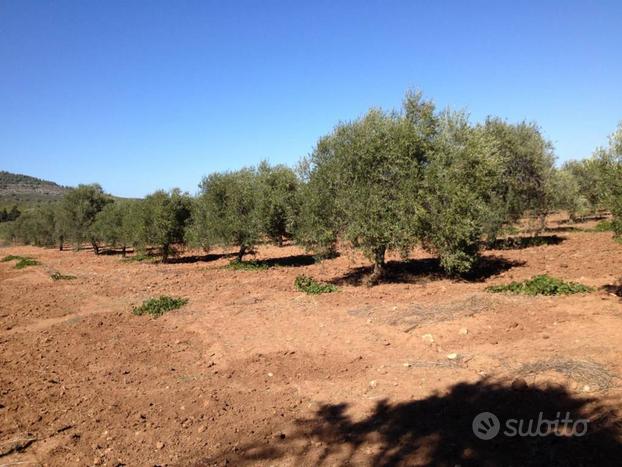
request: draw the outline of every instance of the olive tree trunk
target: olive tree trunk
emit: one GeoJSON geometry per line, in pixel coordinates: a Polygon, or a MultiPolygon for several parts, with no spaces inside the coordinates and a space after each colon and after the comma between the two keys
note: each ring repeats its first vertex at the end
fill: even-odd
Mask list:
{"type": "Polygon", "coordinates": [[[376,284],[383,278],[385,271],[385,260],[386,246],[379,246],[374,249],[372,253],[373,255],[373,271],[367,284],[371,286],[376,284]]]}

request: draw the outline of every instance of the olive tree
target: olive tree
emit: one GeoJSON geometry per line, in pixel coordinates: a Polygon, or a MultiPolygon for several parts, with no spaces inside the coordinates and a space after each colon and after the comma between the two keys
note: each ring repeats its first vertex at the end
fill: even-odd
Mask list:
{"type": "Polygon", "coordinates": [[[99,247],[95,233],[91,229],[97,215],[107,204],[112,202],[112,198],[103,191],[102,187],[98,184],[92,184],[88,185],[81,185],[68,191],[64,196],[61,202],[59,217],[62,224],[62,229],[70,240],[74,240],[77,250],[84,241],[88,241],[92,244],[95,254],[99,254],[99,247]]]}
{"type": "Polygon", "coordinates": [[[303,212],[317,210],[301,229],[300,241],[310,246],[331,244],[339,237],[364,253],[374,263],[370,283],[376,282],[383,276],[386,252],[393,249],[406,255],[418,239],[416,225],[418,204],[416,196],[422,176],[422,169],[435,118],[431,103],[423,101],[419,95],[407,95],[403,112],[385,112],[375,108],[359,119],[338,125],[331,134],[320,139],[314,151],[305,162],[308,182],[305,197],[303,212]]]}
{"type": "Polygon", "coordinates": [[[600,148],[595,151],[592,157],[577,161],[569,161],[564,164],[563,168],[572,174],[577,183],[580,196],[584,199],[587,204],[587,210],[593,214],[607,205],[607,176],[608,158],[606,149],[600,148]]]}
{"type": "Polygon", "coordinates": [[[142,201],[124,200],[118,200],[105,206],[98,214],[92,228],[95,237],[105,243],[113,247],[121,247],[123,256],[125,256],[128,247],[136,245],[138,241],[140,213],[139,206],[142,201]]]}
{"type": "Polygon", "coordinates": [[[271,166],[265,161],[258,166],[257,173],[259,187],[258,214],[261,221],[263,233],[273,242],[282,247],[284,239],[292,236],[295,228],[295,223],[299,213],[300,195],[300,182],[295,172],[290,168],[284,165],[271,166]]]}
{"type": "MultiPolygon", "coordinates": [[[[185,231],[190,219],[192,202],[190,196],[176,188],[168,192],[159,190],[145,197],[133,212],[137,211],[136,216],[138,221],[136,241],[143,248],[150,246],[158,246],[163,262],[168,261],[169,256],[175,252],[174,247],[185,243],[185,231]]],[[[130,232],[133,228],[130,221],[127,226],[130,232]]]]}
{"type": "Polygon", "coordinates": [[[214,245],[234,246],[238,248],[237,260],[241,262],[245,254],[252,250],[261,238],[262,224],[259,208],[260,187],[256,170],[249,168],[231,172],[214,173],[204,178],[199,186],[200,192],[194,204],[193,215],[193,223],[190,230],[190,234],[194,242],[206,249],[214,245]]]}
{"type": "Polygon", "coordinates": [[[552,146],[543,136],[539,127],[533,123],[522,122],[517,124],[510,124],[498,118],[489,117],[481,127],[485,134],[495,142],[496,149],[501,165],[501,172],[494,189],[496,200],[494,204],[496,223],[491,223],[487,234],[492,240],[504,224],[514,222],[527,213],[539,216],[542,222],[549,209],[550,196],[549,185],[553,170],[555,159],[552,146]]]}
{"type": "Polygon", "coordinates": [[[565,164],[560,168],[554,170],[551,180],[550,188],[552,200],[551,203],[552,208],[557,210],[566,211],[571,221],[576,221],[580,213],[588,209],[588,203],[584,196],[580,193],[580,185],[572,171],[568,169],[567,164],[565,164]]]}
{"type": "Polygon", "coordinates": [[[470,271],[478,258],[483,234],[491,223],[498,223],[499,210],[495,209],[497,202],[495,188],[503,169],[502,161],[498,155],[494,139],[481,128],[475,128],[470,125],[465,113],[443,112],[439,120],[439,127],[435,140],[435,144],[425,168],[425,182],[420,195],[424,209],[419,213],[419,232],[425,248],[438,254],[442,266],[449,274],[460,274],[470,271]]]}
{"type": "Polygon", "coordinates": [[[598,149],[592,159],[600,168],[605,204],[611,211],[614,217],[613,222],[613,229],[617,237],[622,235],[622,121],[614,133],[610,136],[608,148],[604,148],[598,149]]]}
{"type": "Polygon", "coordinates": [[[14,239],[26,244],[30,244],[38,246],[53,246],[56,242],[55,218],[53,209],[49,206],[44,205],[26,210],[22,214],[12,225],[12,232],[14,239]]]}

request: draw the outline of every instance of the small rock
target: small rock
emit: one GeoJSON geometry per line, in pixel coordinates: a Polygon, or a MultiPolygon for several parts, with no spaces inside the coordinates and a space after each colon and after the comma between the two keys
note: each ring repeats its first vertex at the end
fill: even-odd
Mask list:
{"type": "Polygon", "coordinates": [[[273,373],[270,372],[266,375],[269,377],[273,377],[273,373]]]}
{"type": "Polygon", "coordinates": [[[376,388],[377,386],[377,381],[375,380],[373,380],[369,382],[369,387],[372,388],[376,388]]]}
{"type": "Polygon", "coordinates": [[[434,343],[434,338],[432,334],[425,334],[421,336],[422,340],[427,343],[430,344],[434,343]]]}
{"type": "Polygon", "coordinates": [[[410,364],[412,363],[407,362],[403,363],[403,366],[407,368],[409,368],[413,365],[410,364]]]}
{"type": "Polygon", "coordinates": [[[466,328],[462,328],[459,330],[459,334],[462,335],[467,335],[468,333],[468,329],[466,328]]]}
{"type": "Polygon", "coordinates": [[[584,393],[585,392],[590,392],[591,389],[589,385],[584,385],[582,389],[584,393]]]}
{"type": "Polygon", "coordinates": [[[450,360],[456,360],[458,358],[458,354],[456,353],[451,353],[447,355],[447,358],[450,360]]]}
{"type": "Polygon", "coordinates": [[[162,442],[157,442],[156,444],[156,448],[159,450],[164,449],[162,448],[166,445],[162,442]]]}
{"type": "Polygon", "coordinates": [[[198,427],[197,432],[200,433],[204,432],[206,430],[206,426],[204,425],[202,425],[198,427]]]}

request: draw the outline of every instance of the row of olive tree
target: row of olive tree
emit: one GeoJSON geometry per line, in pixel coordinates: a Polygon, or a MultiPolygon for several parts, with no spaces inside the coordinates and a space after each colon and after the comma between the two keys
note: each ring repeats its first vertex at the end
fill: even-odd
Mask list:
{"type": "Polygon", "coordinates": [[[235,172],[210,175],[202,182],[200,195],[193,198],[177,189],[168,192],[157,191],[140,200],[115,199],[105,193],[99,185],[81,185],[69,191],[60,203],[41,206],[28,211],[11,226],[9,237],[22,242],[44,246],[59,245],[60,250],[68,241],[78,248],[89,242],[95,253],[99,253],[102,245],[121,249],[124,256],[128,248],[144,250],[156,247],[164,262],[186,243],[206,248],[216,245],[235,245],[239,247],[239,260],[260,241],[266,238],[281,246],[286,239],[293,237],[294,225],[299,209],[299,180],[294,171],[286,166],[271,166],[264,162],[256,169],[245,169],[235,172]]]}
{"type": "Polygon", "coordinates": [[[196,198],[174,189],[170,192],[158,191],[141,200],[114,200],[97,185],[82,185],[70,191],[61,203],[25,213],[14,226],[14,237],[22,241],[43,245],[90,242],[96,254],[102,244],[126,249],[157,247],[165,261],[180,245],[189,244],[207,249],[216,246],[236,246],[240,262],[260,241],[269,240],[281,246],[285,240],[293,240],[318,254],[334,254],[339,241],[363,252],[374,264],[371,282],[379,280],[384,273],[386,252],[395,251],[406,257],[415,245],[420,245],[439,256],[442,266],[451,274],[468,272],[477,261],[483,239],[493,240],[504,226],[517,220],[526,213],[543,218],[559,201],[554,186],[568,181],[555,170],[552,149],[536,125],[527,123],[511,124],[492,117],[474,126],[463,112],[439,111],[418,93],[408,93],[400,111],[389,112],[373,109],[359,119],[337,125],[333,131],[320,139],[312,153],[302,160],[297,173],[286,166],[271,166],[264,161],[258,167],[208,175],[202,181],[196,198]]]}
{"type": "Polygon", "coordinates": [[[597,148],[591,157],[581,160],[568,161],[554,171],[550,186],[551,198],[551,206],[555,209],[567,211],[571,219],[575,220],[579,217],[596,214],[600,211],[608,211],[614,214],[614,229],[618,235],[622,234],[622,169],[622,122],[610,137],[609,144],[605,147],[597,148]]]}

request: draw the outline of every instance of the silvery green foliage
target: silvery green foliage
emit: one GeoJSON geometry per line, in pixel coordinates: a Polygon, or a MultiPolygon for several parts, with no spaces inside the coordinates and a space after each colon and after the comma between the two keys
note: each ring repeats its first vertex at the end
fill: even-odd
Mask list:
{"type": "Polygon", "coordinates": [[[503,171],[503,161],[499,156],[496,141],[482,128],[475,128],[470,125],[467,117],[464,113],[447,111],[440,116],[433,149],[429,154],[424,174],[424,183],[420,196],[424,209],[420,212],[418,233],[425,247],[439,256],[443,268],[450,274],[458,274],[468,272],[478,259],[481,243],[481,238],[491,223],[499,223],[503,221],[496,218],[501,212],[494,208],[497,202],[495,190],[503,171]]]}
{"type": "Polygon", "coordinates": [[[600,149],[597,153],[595,157],[599,161],[606,187],[605,192],[605,197],[607,205],[614,215],[613,228],[616,236],[622,235],[622,121],[614,133],[610,136],[609,145],[606,149],[600,149]]]}
{"type": "Polygon", "coordinates": [[[25,244],[30,244],[38,246],[54,246],[59,240],[59,204],[45,204],[24,211],[13,223],[7,223],[8,228],[7,237],[18,241],[25,244]]]}
{"type": "Polygon", "coordinates": [[[98,253],[98,249],[97,240],[91,228],[95,220],[98,213],[108,204],[112,202],[112,198],[103,191],[102,187],[98,184],[92,184],[90,185],[80,185],[65,194],[61,203],[59,218],[62,223],[62,230],[66,233],[67,239],[75,242],[77,249],[84,241],[88,241],[93,245],[95,253],[98,253]]]}
{"type": "Polygon", "coordinates": [[[422,168],[434,135],[436,123],[432,103],[422,101],[420,94],[407,95],[403,112],[385,112],[379,109],[373,109],[359,119],[337,125],[331,134],[321,138],[312,154],[304,161],[302,173],[307,184],[303,192],[302,212],[298,237],[299,241],[311,249],[328,249],[334,245],[338,237],[364,252],[374,263],[374,280],[380,276],[384,264],[385,252],[389,250],[408,252],[417,241],[417,218],[419,206],[417,195],[422,179],[422,168]]]}
{"type": "Polygon", "coordinates": [[[257,172],[259,187],[258,214],[261,221],[263,233],[274,243],[281,245],[286,238],[291,238],[296,227],[296,220],[299,216],[300,206],[300,181],[294,171],[289,167],[282,165],[271,166],[265,161],[259,165],[257,172]]]}
{"type": "Polygon", "coordinates": [[[501,164],[501,172],[497,180],[497,185],[494,189],[495,194],[494,207],[497,212],[495,217],[501,223],[497,226],[491,225],[487,236],[494,238],[503,223],[516,221],[527,213],[538,215],[545,215],[549,209],[549,184],[555,161],[552,145],[543,137],[540,129],[536,124],[523,122],[516,124],[510,124],[498,118],[489,117],[481,127],[482,131],[495,142],[495,151],[501,164]]]}
{"type": "Polygon", "coordinates": [[[107,205],[99,212],[92,227],[93,235],[100,241],[110,246],[122,248],[124,252],[127,247],[136,246],[139,242],[141,211],[141,205],[142,201],[136,200],[115,200],[114,202],[107,205]]]}
{"type": "Polygon", "coordinates": [[[589,206],[587,199],[581,194],[579,182],[573,172],[565,165],[559,169],[555,169],[551,178],[550,190],[552,199],[551,203],[551,207],[556,210],[566,211],[572,221],[577,220],[579,214],[588,210],[589,206]]]}
{"type": "Polygon", "coordinates": [[[580,195],[587,203],[588,212],[594,213],[599,209],[605,207],[608,188],[608,184],[606,174],[607,159],[606,150],[602,148],[598,148],[591,158],[578,161],[570,161],[564,164],[563,169],[568,171],[572,174],[578,185],[580,195]]]}
{"type": "Polygon", "coordinates": [[[215,173],[204,178],[199,186],[200,192],[195,203],[193,213],[193,223],[190,229],[190,234],[195,244],[199,244],[206,249],[215,245],[236,245],[239,249],[238,259],[241,260],[244,254],[253,249],[261,238],[262,224],[259,209],[260,186],[257,173],[254,169],[247,168],[233,172],[215,173]]]}
{"type": "Polygon", "coordinates": [[[176,245],[184,244],[186,227],[190,219],[192,201],[189,196],[178,189],[174,189],[169,192],[159,190],[145,197],[138,206],[137,242],[141,247],[158,246],[164,262],[166,261],[176,245]]]}

